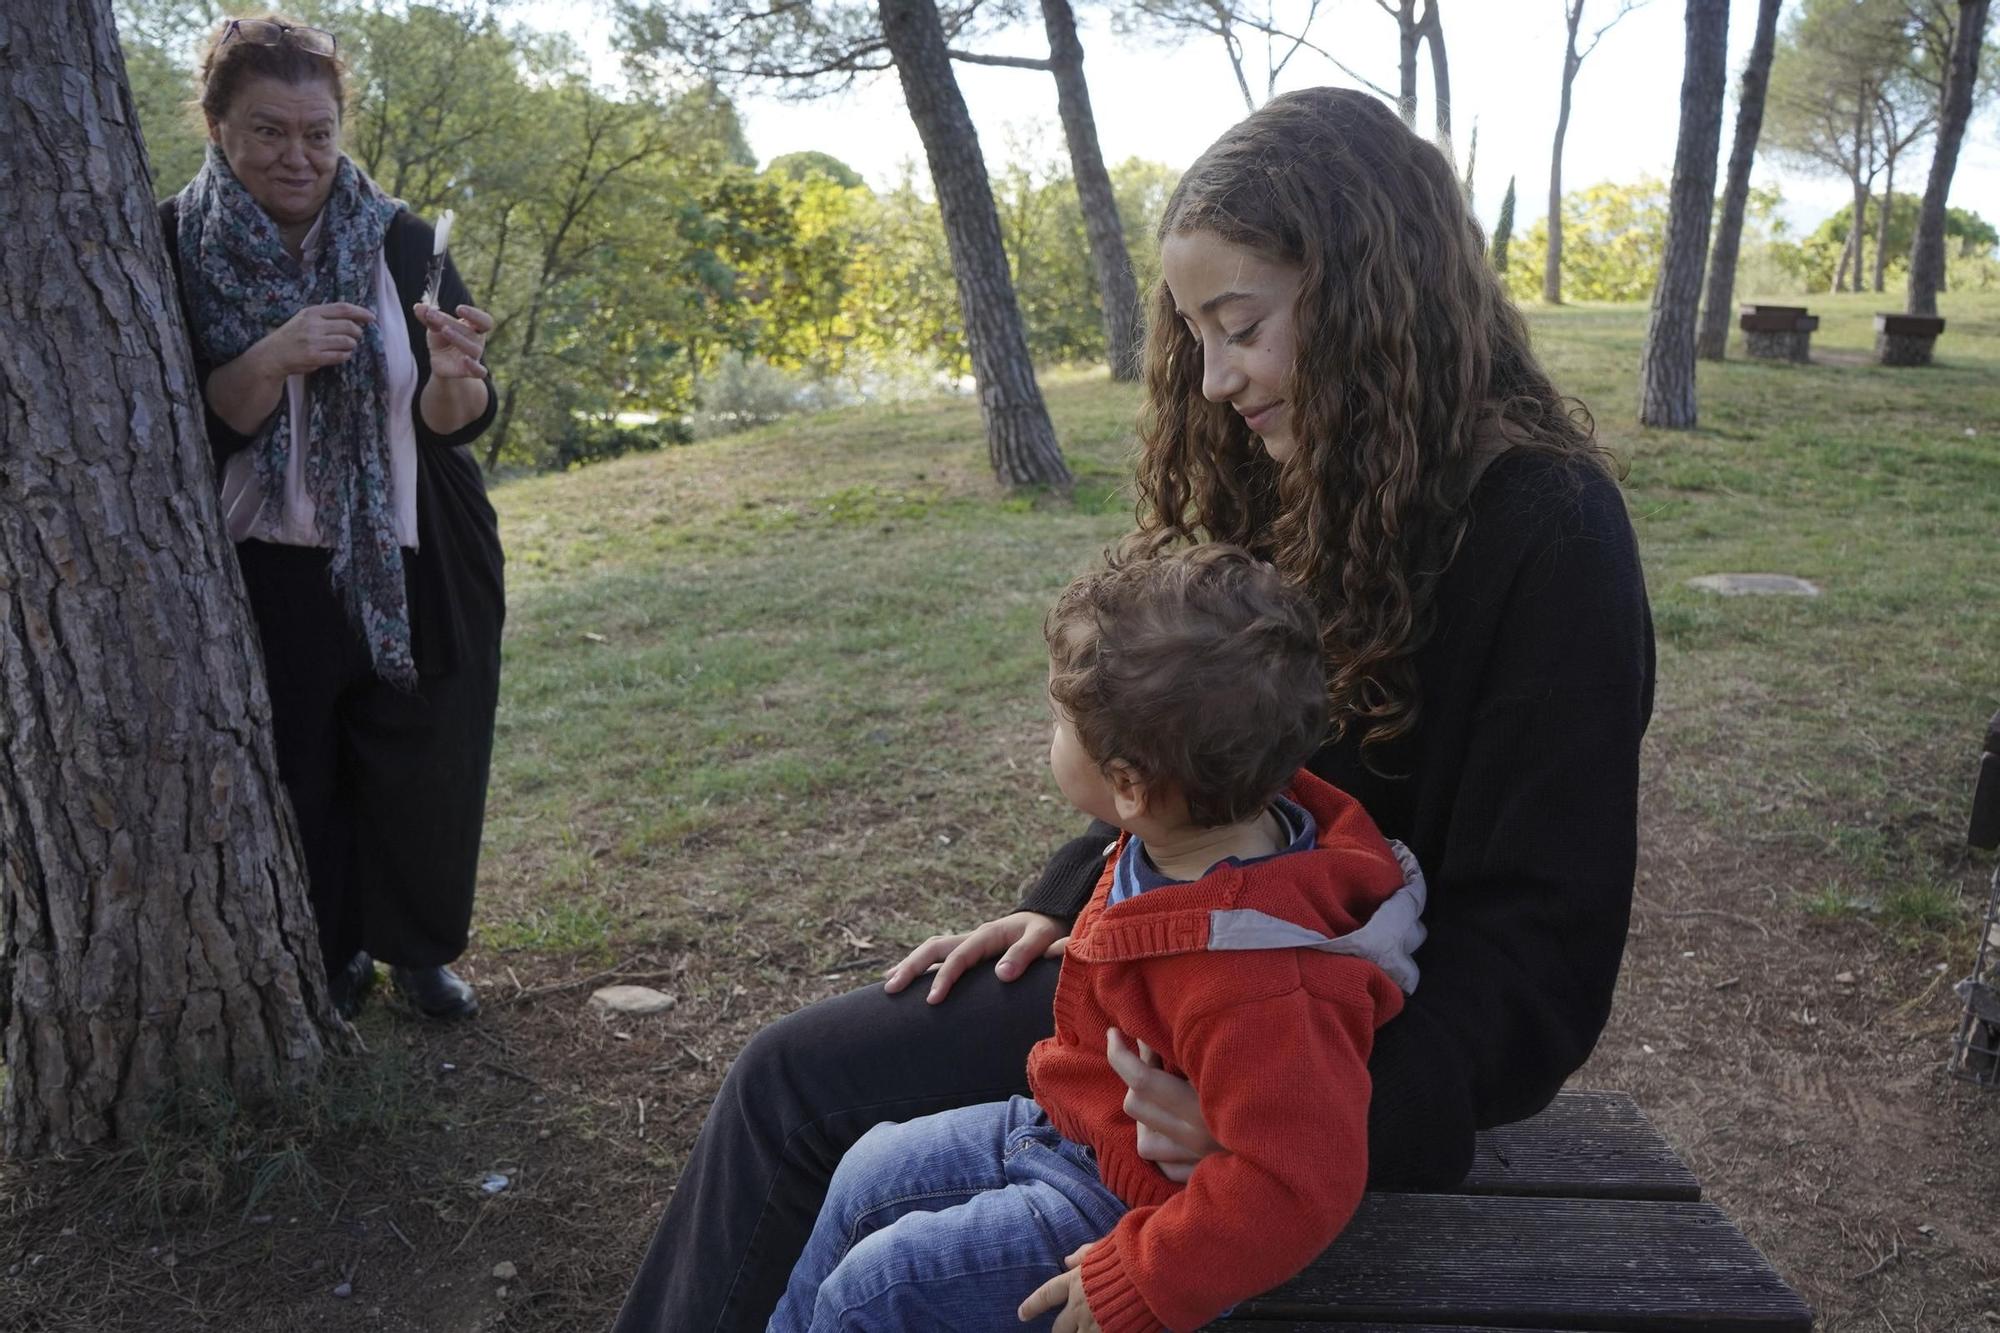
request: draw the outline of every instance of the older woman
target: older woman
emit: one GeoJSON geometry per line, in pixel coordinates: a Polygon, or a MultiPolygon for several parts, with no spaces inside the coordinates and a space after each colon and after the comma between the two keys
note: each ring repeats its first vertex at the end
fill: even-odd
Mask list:
{"type": "Polygon", "coordinates": [[[340,150],[343,75],[332,34],[269,16],[228,20],[214,35],[202,64],[200,102],[210,136],[206,165],[161,211],[203,390],[226,521],[237,548],[266,663],[280,770],[299,822],[319,934],[337,1008],[353,1017],[373,982],[375,956],[390,963],[397,986],[422,1014],[449,1019],[478,1011],[473,989],[449,968],[467,942],[490,754],[504,608],[497,523],[466,445],[492,421],[496,399],[480,357],[492,324],[447,262],[437,308],[422,303],[434,232],[381,190],[340,150]]]}

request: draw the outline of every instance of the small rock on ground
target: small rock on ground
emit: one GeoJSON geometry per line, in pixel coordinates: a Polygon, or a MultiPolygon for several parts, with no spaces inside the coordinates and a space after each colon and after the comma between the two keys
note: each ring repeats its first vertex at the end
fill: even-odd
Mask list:
{"type": "Polygon", "coordinates": [[[1783,595],[1813,597],[1820,595],[1820,589],[1809,581],[1791,575],[1760,573],[1722,573],[1701,576],[1687,580],[1688,586],[1729,596],[1746,595],[1783,595]]]}
{"type": "Polygon", "coordinates": [[[632,1015],[646,1015],[664,1012],[674,1007],[677,1002],[675,997],[648,987],[632,985],[615,985],[602,988],[594,992],[590,998],[589,1006],[602,1012],[632,1015]]]}

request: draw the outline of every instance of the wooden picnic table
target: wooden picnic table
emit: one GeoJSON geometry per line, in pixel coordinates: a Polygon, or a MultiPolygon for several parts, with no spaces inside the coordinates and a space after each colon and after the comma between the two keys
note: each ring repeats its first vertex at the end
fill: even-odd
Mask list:
{"type": "Polygon", "coordinates": [[[1216,1333],[1810,1333],[1812,1312],[1719,1208],[1700,1200],[1700,1184],[1628,1096],[1613,1093],[1565,1092],[1539,1116],[1480,1134],[1472,1172],[1453,1194],[1369,1193],[1347,1231],[1306,1273],[1209,1327],[1216,1333]]]}

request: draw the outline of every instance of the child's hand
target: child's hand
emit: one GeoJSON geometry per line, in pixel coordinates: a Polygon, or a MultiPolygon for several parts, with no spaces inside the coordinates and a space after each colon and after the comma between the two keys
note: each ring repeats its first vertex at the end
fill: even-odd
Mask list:
{"type": "Polygon", "coordinates": [[[1045,1283],[1023,1302],[1018,1311],[1019,1321],[1028,1322],[1051,1310],[1060,1309],[1054,1325],[1054,1333],[1100,1333],[1099,1326],[1086,1301],[1080,1265],[1085,1254],[1096,1242],[1081,1247],[1065,1258],[1066,1271],[1045,1283]]]}

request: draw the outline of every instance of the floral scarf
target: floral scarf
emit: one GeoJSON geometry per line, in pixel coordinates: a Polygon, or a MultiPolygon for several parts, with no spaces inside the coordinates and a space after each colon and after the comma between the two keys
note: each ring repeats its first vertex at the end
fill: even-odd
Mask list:
{"type": "MultiPolygon", "coordinates": [[[[178,244],[195,340],[210,363],[227,364],[305,307],[343,301],[372,308],[377,268],[389,224],[400,208],[343,154],[322,216],[320,246],[311,270],[287,253],[274,223],[233,173],[219,148],[211,143],[205,164],[178,197],[178,244]]],[[[366,324],[361,345],[347,362],[315,371],[306,380],[309,451],[303,471],[320,539],[331,551],[331,579],[352,623],[366,641],[377,676],[408,689],[416,685],[402,550],[397,536],[391,492],[384,323],[366,324]]],[[[274,414],[251,445],[266,519],[280,515],[293,436],[288,394],[283,394],[274,414]]]]}

